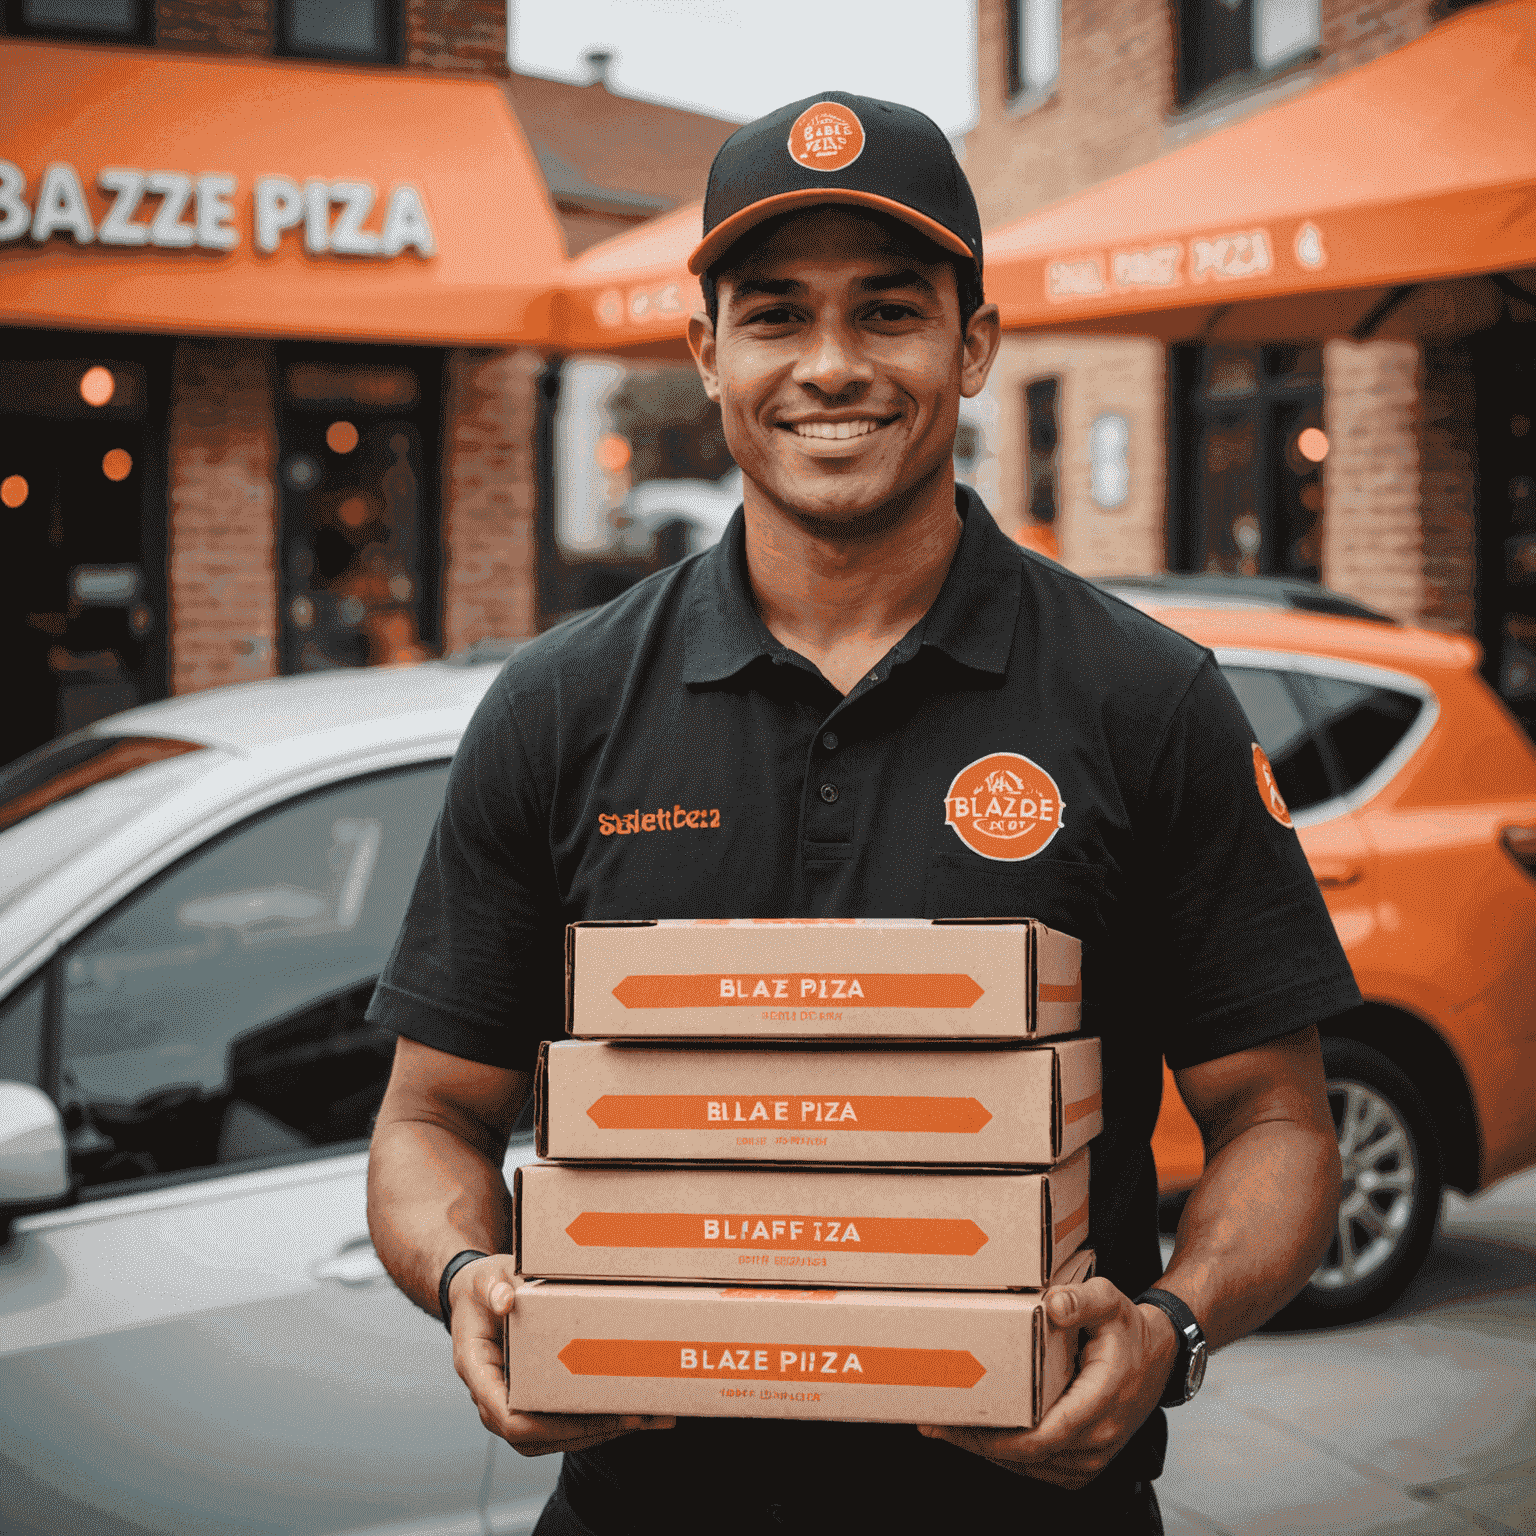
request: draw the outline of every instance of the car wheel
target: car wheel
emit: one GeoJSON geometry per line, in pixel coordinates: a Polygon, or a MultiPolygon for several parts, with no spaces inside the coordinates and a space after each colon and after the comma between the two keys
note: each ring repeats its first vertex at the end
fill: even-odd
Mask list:
{"type": "Polygon", "coordinates": [[[1336,1128],[1343,1171],[1341,1199],[1328,1251],[1306,1287],[1273,1321],[1280,1327],[1315,1327],[1359,1321],[1378,1314],[1401,1294],[1423,1263],[1437,1225],[1443,1182],[1441,1152],[1431,1119],[1413,1083],[1387,1056],[1354,1040],[1324,1038],[1322,1048],[1330,1107],[1336,1128]]]}

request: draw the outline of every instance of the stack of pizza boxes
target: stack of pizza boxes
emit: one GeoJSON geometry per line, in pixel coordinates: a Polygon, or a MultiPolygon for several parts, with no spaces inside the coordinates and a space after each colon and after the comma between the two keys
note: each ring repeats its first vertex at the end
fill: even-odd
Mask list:
{"type": "Polygon", "coordinates": [[[1051,1326],[1040,1302],[1045,1286],[1088,1277],[1088,1143],[1102,1127],[1098,1040],[1082,1036],[1080,944],[1034,920],[680,921],[575,924],[567,931],[568,1038],[542,1047],[536,1078],[538,1160],[518,1169],[514,1190],[515,1249],[521,1278],[505,1338],[509,1393],[522,1410],[814,1418],[912,1423],[1034,1425],[1070,1379],[1076,1340],[1051,1326]]]}

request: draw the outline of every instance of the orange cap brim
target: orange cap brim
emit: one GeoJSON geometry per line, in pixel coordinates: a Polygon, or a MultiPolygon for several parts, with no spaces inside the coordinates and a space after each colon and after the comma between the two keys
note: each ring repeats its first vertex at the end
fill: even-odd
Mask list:
{"type": "Polygon", "coordinates": [[[917,230],[944,249],[958,256],[974,260],[975,255],[960,237],[944,226],[900,202],[874,194],[848,189],[801,189],[778,194],[752,204],[723,221],[702,240],[689,257],[687,270],[697,277],[717,261],[731,245],[757,225],[794,209],[827,204],[864,207],[890,215],[917,230]]]}

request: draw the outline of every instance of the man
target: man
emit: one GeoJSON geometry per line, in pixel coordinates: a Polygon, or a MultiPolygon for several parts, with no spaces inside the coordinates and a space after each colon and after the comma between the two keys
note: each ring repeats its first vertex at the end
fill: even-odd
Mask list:
{"type": "Polygon", "coordinates": [[[1158,1404],[1184,1402],[1198,1384],[1205,1352],[1253,1329],[1299,1289],[1325,1248],[1340,1178],[1315,1026],[1359,1000],[1316,887],[1243,714],[1207,652],[1003,536],[977,497],[953,483],[952,446],[960,398],[982,390],[999,343],[998,310],[982,302],[981,234],[973,197],[941,131],[911,109],[832,91],[745,126],[723,146],[712,170],[694,271],[703,273],[707,313],[692,317],[689,343],[744,477],[744,504],[720,543],[529,647],[508,664],[469,726],[403,933],[371,1011],[401,1039],[373,1144],[369,1218],[380,1257],[410,1297],[450,1317],[455,1363],[489,1428],[525,1454],[567,1453],[539,1533],[1013,1530],[1074,1517],[1096,1531],[1153,1532],[1166,1429],[1158,1404]],[[1033,915],[1084,940],[1085,1027],[1103,1037],[1105,1132],[1094,1145],[1091,1215],[1102,1278],[1053,1292],[1050,1315],[1085,1339],[1077,1380],[1035,1431],[533,1415],[502,1391],[500,1322],[514,1302],[501,1160],[539,1042],[562,1027],[562,925],[580,917],[1033,915]],[[1207,1170],[1187,1205],[1172,1265],[1161,1273],[1151,1152],[1165,1054],[1207,1141],[1207,1170]],[[999,771],[1017,788],[1025,834],[1000,840],[978,818],[976,777],[999,771]],[[615,836],[610,812],[640,807],[639,832],[615,836]]]}

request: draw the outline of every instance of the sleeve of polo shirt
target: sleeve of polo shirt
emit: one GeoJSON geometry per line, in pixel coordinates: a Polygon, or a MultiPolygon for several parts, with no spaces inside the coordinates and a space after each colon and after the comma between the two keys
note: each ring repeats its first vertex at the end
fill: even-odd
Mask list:
{"type": "Polygon", "coordinates": [[[442,811],[428,845],[403,925],[367,1013],[369,1019],[400,1035],[485,1065],[532,1071],[539,1041],[559,1035],[563,1020],[563,925],[536,774],[516,717],[514,696],[504,673],[491,688],[474,715],[452,764],[442,811]]]}
{"type": "Polygon", "coordinates": [[[1214,660],[1207,656],[1170,724],[1153,768],[1148,804],[1152,824],[1148,914],[1155,914],[1154,950],[1165,1027],[1164,1054],[1173,1068],[1189,1066],[1249,1048],[1343,1012],[1361,1002],[1351,971],[1295,831],[1275,817],[1261,791],[1252,726],[1214,660]]]}

